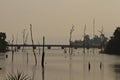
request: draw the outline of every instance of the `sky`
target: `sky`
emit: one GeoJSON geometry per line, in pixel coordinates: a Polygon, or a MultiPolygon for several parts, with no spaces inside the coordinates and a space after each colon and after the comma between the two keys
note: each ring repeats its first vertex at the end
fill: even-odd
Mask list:
{"type": "MultiPolygon", "coordinates": [[[[70,30],[73,24],[75,26],[74,28],[75,30],[72,35],[72,40],[77,40],[82,39],[83,35],[84,27],[86,23],[87,28],[86,29],[86,33],[92,36],[93,32],[93,19],[95,19],[95,34],[101,34],[97,31],[100,30],[101,30],[101,26],[103,25],[105,35],[107,36],[111,36],[117,26],[120,26],[120,0],[0,0],[0,32],[6,32],[7,38],[7,40],[11,40],[12,39],[12,35],[14,35],[14,39],[16,39],[18,35],[18,42],[21,43],[22,41],[22,33],[24,29],[30,34],[30,32],[29,27],[30,29],[30,24],[32,24],[33,31],[33,35],[35,43],[39,42],[42,43],[42,37],[45,36],[46,38],[46,43],[49,44],[68,44],[69,38],[70,30]]],[[[29,36],[29,41],[27,42],[30,42],[30,35],[29,36]]]]}

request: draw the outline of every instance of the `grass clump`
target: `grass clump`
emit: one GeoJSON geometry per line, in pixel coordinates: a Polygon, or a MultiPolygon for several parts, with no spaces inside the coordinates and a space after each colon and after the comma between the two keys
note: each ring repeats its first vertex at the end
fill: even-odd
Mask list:
{"type": "Polygon", "coordinates": [[[21,72],[16,71],[18,72],[16,73],[12,73],[14,74],[10,73],[8,74],[6,80],[32,80],[31,77],[30,77],[27,75],[21,72]]]}

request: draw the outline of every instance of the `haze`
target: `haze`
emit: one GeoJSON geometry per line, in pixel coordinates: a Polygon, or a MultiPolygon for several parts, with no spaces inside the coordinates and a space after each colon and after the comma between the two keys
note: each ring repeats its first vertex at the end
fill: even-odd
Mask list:
{"type": "Polygon", "coordinates": [[[115,28],[120,25],[120,0],[0,0],[0,32],[6,32],[7,36],[7,40],[11,40],[12,34],[16,37],[18,34],[19,42],[20,43],[22,39],[22,33],[23,29],[27,29],[28,33],[29,31],[29,25],[32,24],[33,26],[33,30],[34,40],[37,41],[42,41],[42,37],[45,36],[46,38],[46,43],[51,43],[49,44],[56,43],[60,44],[62,43],[67,44],[69,39],[69,33],[72,26],[72,23],[75,27],[75,31],[74,31],[72,36],[72,40],[81,39],[82,39],[84,27],[85,23],[87,26],[87,28],[86,33],[90,34],[92,37],[93,31],[93,19],[95,18],[96,23],[95,24],[95,29],[96,29],[95,33],[99,35],[100,34],[97,30],[101,30],[101,26],[103,25],[105,35],[110,36],[111,36],[115,28]]]}

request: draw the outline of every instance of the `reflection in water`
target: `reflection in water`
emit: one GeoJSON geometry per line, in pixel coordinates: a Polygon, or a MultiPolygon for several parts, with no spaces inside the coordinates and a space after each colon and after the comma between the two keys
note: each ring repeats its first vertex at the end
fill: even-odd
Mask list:
{"type": "Polygon", "coordinates": [[[70,80],[74,80],[72,78],[72,55],[70,53],[69,58],[69,76],[70,80]]]}
{"type": "Polygon", "coordinates": [[[104,65],[101,61],[100,63],[100,67],[101,75],[101,80],[104,80],[104,65]]]}
{"type": "Polygon", "coordinates": [[[5,77],[5,58],[6,58],[5,54],[0,54],[0,80],[3,80],[5,77]]]}
{"type": "MultiPolygon", "coordinates": [[[[6,65],[4,69],[3,67],[1,71],[0,69],[0,80],[3,80],[1,74],[5,75],[7,72],[12,72],[16,71],[16,68],[25,73],[29,74],[32,78],[32,80],[68,80],[119,80],[120,78],[120,66],[119,64],[120,62],[116,64],[116,61],[119,61],[120,59],[116,59],[115,57],[107,55],[99,54],[95,49],[94,53],[92,53],[92,49],[90,50],[91,52],[87,53],[87,50],[85,54],[84,54],[82,49],[79,49],[80,53],[77,52],[79,51],[74,50],[73,53],[75,54],[71,55],[70,55],[66,53],[64,55],[63,50],[49,50],[48,52],[46,51],[47,54],[46,55],[47,65],[46,63],[45,68],[42,68],[40,65],[40,63],[36,66],[34,64],[34,57],[31,51],[29,51],[25,53],[21,54],[21,52],[18,52],[18,53],[14,55],[14,61],[12,65],[12,54],[7,54],[10,56],[6,59],[6,63],[1,57],[0,60],[0,66],[2,66],[4,62],[6,65]],[[111,67],[110,63],[114,65],[112,69],[110,69],[111,67]],[[115,77],[114,77],[113,73],[114,74],[115,72],[115,77]],[[63,57],[66,56],[66,58],[63,57]],[[6,69],[6,73],[5,71],[6,69]]],[[[39,56],[40,58],[42,57],[40,56],[39,56]]],[[[38,61],[40,62],[40,60],[38,61]]]]}
{"type": "Polygon", "coordinates": [[[28,63],[28,51],[27,53],[27,65],[28,63]]]}
{"type": "Polygon", "coordinates": [[[85,58],[85,53],[83,53],[83,80],[87,80],[84,78],[86,78],[85,73],[86,75],[85,71],[86,73],[85,68],[85,61],[86,63],[85,58]]]}
{"type": "Polygon", "coordinates": [[[101,80],[104,80],[104,56],[105,55],[101,54],[98,56],[100,57],[100,61],[99,65],[100,69],[100,73],[101,77],[100,75],[101,80]]]}
{"type": "Polygon", "coordinates": [[[35,65],[34,64],[33,69],[32,80],[37,80],[35,79],[37,66],[35,65]]]}
{"type": "Polygon", "coordinates": [[[116,76],[115,75],[116,80],[120,80],[120,64],[114,64],[113,67],[114,71],[116,76]]]}
{"type": "Polygon", "coordinates": [[[91,67],[90,62],[88,62],[88,68],[90,72],[91,67]]]}
{"type": "Polygon", "coordinates": [[[45,75],[44,70],[46,68],[42,67],[42,80],[45,80],[45,76],[44,73],[45,75]]]}
{"type": "MultiPolygon", "coordinates": [[[[37,68],[38,66],[35,65],[33,66],[33,70],[32,70],[32,80],[37,80],[37,77],[36,76],[40,75],[40,74],[37,74],[38,73],[37,70],[39,69],[37,68]]],[[[42,78],[42,80],[45,80],[45,67],[41,67],[41,69],[42,71],[41,71],[41,78],[42,78]]],[[[40,67],[40,66],[39,66],[40,67]]]]}
{"type": "Polygon", "coordinates": [[[102,62],[100,62],[100,71],[102,68],[102,62]]]}
{"type": "Polygon", "coordinates": [[[11,72],[14,73],[14,64],[12,62],[11,67],[11,72]]]}
{"type": "Polygon", "coordinates": [[[83,54],[83,77],[84,75],[83,80],[104,80],[104,67],[102,66],[104,66],[103,62],[104,62],[103,56],[100,54],[96,54],[96,51],[93,55],[93,53],[88,54],[88,53],[83,54]]]}

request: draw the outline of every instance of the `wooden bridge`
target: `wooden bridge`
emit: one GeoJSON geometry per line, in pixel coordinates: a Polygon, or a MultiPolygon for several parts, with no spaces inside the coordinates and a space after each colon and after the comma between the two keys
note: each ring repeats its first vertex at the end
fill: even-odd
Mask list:
{"type": "MultiPolygon", "coordinates": [[[[45,46],[44,47],[48,47],[46,48],[51,49],[53,47],[58,47],[59,48],[60,46],[61,49],[68,48],[73,48],[77,49],[78,48],[82,48],[82,46],[76,45],[66,45],[62,44],[64,45],[57,44],[59,45],[55,44],[48,44],[44,45],[45,46]]],[[[17,47],[19,49],[22,47],[34,47],[35,50],[37,47],[43,47],[43,46],[43,45],[34,44],[36,45],[28,44],[9,44],[8,47],[17,47]]]]}

